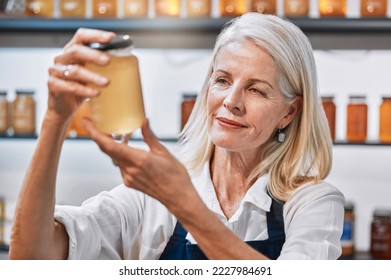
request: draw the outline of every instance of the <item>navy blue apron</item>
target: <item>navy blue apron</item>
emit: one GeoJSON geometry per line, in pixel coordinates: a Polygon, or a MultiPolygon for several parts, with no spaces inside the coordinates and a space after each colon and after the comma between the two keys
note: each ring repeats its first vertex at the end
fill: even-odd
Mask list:
{"type": "MultiPolygon", "coordinates": [[[[282,247],[285,241],[285,236],[283,216],[283,204],[280,202],[272,198],[272,202],[270,212],[267,212],[267,226],[269,239],[258,241],[246,241],[246,243],[259,252],[271,259],[277,259],[281,252],[282,247]]],[[[207,258],[198,246],[197,244],[191,244],[186,238],[187,232],[182,225],[178,221],[175,227],[174,232],[160,257],[161,260],[207,260],[207,258]]]]}

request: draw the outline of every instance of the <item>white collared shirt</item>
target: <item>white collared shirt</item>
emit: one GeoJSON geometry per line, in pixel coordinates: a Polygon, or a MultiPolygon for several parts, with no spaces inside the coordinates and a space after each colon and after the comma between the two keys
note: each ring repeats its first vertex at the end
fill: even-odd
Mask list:
{"type": "MultiPolygon", "coordinates": [[[[103,192],[85,201],[80,207],[70,206],[56,206],[55,219],[64,224],[69,236],[69,259],[145,259],[150,260],[159,258],[173,232],[177,219],[158,201],[144,194],[122,184],[107,192],[103,192]]],[[[291,199],[285,203],[283,213],[286,239],[279,259],[336,259],[341,255],[340,240],[343,226],[344,204],[344,197],[337,189],[328,183],[323,182],[316,185],[307,184],[297,189],[291,199]]],[[[260,177],[248,191],[244,197],[236,213],[228,220],[223,213],[217,198],[210,175],[208,163],[201,172],[191,180],[204,202],[219,218],[224,224],[244,241],[268,239],[266,219],[266,213],[270,210],[271,200],[266,190],[268,179],[267,175],[260,177]]],[[[192,243],[197,243],[189,232],[187,238],[192,243]]]]}

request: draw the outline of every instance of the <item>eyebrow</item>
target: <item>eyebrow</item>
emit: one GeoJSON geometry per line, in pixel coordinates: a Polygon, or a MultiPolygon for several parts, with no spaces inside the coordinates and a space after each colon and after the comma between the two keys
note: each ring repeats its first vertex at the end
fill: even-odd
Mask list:
{"type": "MultiPolygon", "coordinates": [[[[250,79],[250,81],[249,81],[251,84],[256,83],[263,83],[267,85],[272,89],[274,90],[273,86],[266,80],[260,79],[250,79]]],[[[230,76],[232,75],[228,72],[224,70],[218,69],[217,68],[215,72],[222,72],[226,75],[230,76]]]]}

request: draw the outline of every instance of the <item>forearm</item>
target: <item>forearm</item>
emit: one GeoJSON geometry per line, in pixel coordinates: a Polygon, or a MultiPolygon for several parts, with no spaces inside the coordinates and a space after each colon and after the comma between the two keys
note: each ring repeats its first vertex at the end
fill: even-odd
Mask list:
{"type": "Polygon", "coordinates": [[[193,236],[201,249],[209,259],[267,259],[267,257],[258,252],[244,242],[220,221],[216,215],[216,214],[209,210],[205,204],[201,200],[197,194],[189,194],[186,205],[174,210],[176,216],[182,224],[193,236]]]}
{"type": "Polygon", "coordinates": [[[54,219],[55,193],[55,185],[59,159],[63,142],[65,137],[66,123],[57,122],[46,115],[42,127],[37,143],[36,149],[24,179],[19,197],[13,225],[11,240],[10,253],[10,258],[64,258],[62,250],[58,250],[58,246],[66,245],[57,238],[63,236],[65,231],[62,225],[56,225],[54,219]]]}

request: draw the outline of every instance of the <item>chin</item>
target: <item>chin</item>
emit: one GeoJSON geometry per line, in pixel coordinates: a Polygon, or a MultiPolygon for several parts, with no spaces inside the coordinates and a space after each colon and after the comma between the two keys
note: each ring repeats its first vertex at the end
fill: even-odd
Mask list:
{"type": "Polygon", "coordinates": [[[217,147],[231,151],[239,151],[244,149],[243,141],[238,141],[235,139],[229,139],[225,138],[223,139],[219,138],[213,139],[215,138],[211,137],[211,140],[213,144],[217,147]]]}

